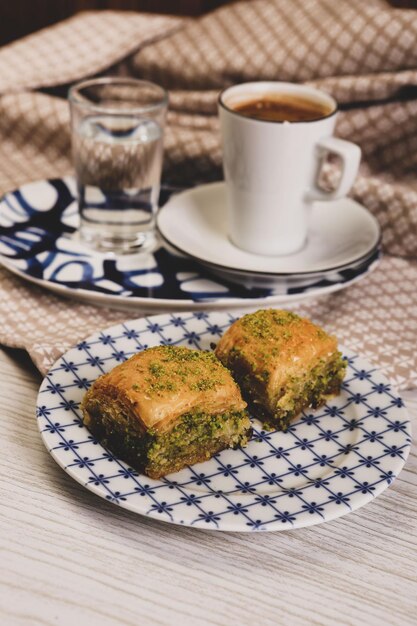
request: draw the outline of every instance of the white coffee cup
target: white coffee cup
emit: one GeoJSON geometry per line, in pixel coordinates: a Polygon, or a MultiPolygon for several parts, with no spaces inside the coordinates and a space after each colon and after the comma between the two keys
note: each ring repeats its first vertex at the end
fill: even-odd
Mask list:
{"type": "Polygon", "coordinates": [[[359,167],[361,152],[356,144],[333,137],[338,107],[335,99],[326,93],[311,87],[283,82],[252,82],[226,88],[219,96],[219,110],[223,148],[223,164],[227,190],[229,237],[236,246],[250,252],[265,255],[283,255],[296,252],[304,246],[308,235],[309,217],[311,206],[314,201],[330,201],[346,196],[353,184],[359,167]],[[267,121],[246,116],[233,109],[240,105],[263,97],[276,98],[280,96],[300,98],[324,107],[326,114],[322,117],[309,121],[267,121]],[[323,161],[330,153],[340,157],[342,164],[342,173],[337,189],[328,192],[319,187],[317,182],[323,161]]]}

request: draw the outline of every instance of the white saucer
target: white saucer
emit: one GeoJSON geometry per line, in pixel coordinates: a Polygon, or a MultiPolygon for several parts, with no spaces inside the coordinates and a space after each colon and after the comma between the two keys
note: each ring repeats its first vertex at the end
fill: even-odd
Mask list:
{"type": "Polygon", "coordinates": [[[286,288],[288,292],[294,292],[300,290],[307,290],[312,287],[323,286],[330,284],[344,283],[348,282],[350,284],[352,280],[358,277],[363,277],[377,266],[381,257],[381,251],[379,246],[372,253],[357,263],[347,265],[337,269],[319,273],[309,273],[293,275],[278,275],[244,272],[220,268],[213,265],[207,264],[211,272],[222,279],[245,287],[249,289],[255,288],[267,288],[272,289],[276,294],[281,289],[286,288]]]}
{"type": "Polygon", "coordinates": [[[351,199],[346,198],[330,202],[318,202],[313,205],[309,237],[305,248],[296,254],[274,257],[257,255],[246,252],[233,245],[227,235],[227,225],[225,183],[219,182],[196,187],[172,197],[159,213],[157,223],[160,232],[167,242],[179,250],[203,263],[220,268],[267,275],[309,274],[339,269],[366,258],[377,248],[381,236],[379,224],[366,208],[351,199]]]}

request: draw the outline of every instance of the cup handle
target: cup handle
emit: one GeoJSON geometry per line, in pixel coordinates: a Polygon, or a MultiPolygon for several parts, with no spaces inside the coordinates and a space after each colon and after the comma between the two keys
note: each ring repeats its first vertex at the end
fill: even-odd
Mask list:
{"type": "Polygon", "coordinates": [[[312,187],[307,193],[307,200],[312,201],[319,201],[334,200],[346,196],[353,184],[357,175],[361,157],[361,150],[359,146],[351,142],[330,136],[321,140],[316,144],[318,164],[312,187]],[[341,158],[342,162],[342,175],[338,187],[334,190],[328,192],[318,187],[317,181],[323,161],[326,157],[328,153],[335,154],[341,158]]]}

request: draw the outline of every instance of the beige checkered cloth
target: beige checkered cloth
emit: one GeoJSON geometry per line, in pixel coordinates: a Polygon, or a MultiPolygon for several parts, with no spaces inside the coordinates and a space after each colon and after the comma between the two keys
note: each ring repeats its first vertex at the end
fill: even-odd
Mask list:
{"type": "MultiPolygon", "coordinates": [[[[295,307],[303,314],[308,315],[336,334],[341,341],[379,364],[399,387],[414,387],[417,382],[417,11],[392,9],[384,0],[252,0],[227,6],[197,20],[112,12],[86,13],[0,49],[0,192],[8,191],[29,180],[66,174],[71,171],[67,101],[47,94],[49,88],[62,86],[87,76],[105,72],[133,75],[154,80],[169,89],[171,102],[165,146],[165,180],[184,184],[221,178],[221,157],[215,99],[221,87],[249,80],[281,80],[305,82],[327,89],[345,106],[338,119],[337,135],[361,144],[364,160],[352,194],[377,216],[383,228],[384,259],[379,268],[360,283],[341,292],[295,307]]],[[[0,343],[25,348],[43,373],[55,358],[88,333],[127,318],[127,313],[84,305],[54,296],[0,270],[0,343]]]]}

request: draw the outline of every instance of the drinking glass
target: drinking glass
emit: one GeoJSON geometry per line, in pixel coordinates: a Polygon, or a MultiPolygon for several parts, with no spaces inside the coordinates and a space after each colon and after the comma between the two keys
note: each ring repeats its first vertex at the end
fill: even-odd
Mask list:
{"type": "Polygon", "coordinates": [[[166,91],[158,85],[145,81],[128,78],[106,77],[84,81],[72,87],[69,92],[70,103],[73,159],[77,180],[80,223],[79,233],[81,240],[92,248],[102,252],[129,253],[151,249],[155,242],[155,223],[159,193],[163,154],[163,133],[168,100],[166,91]]]}

